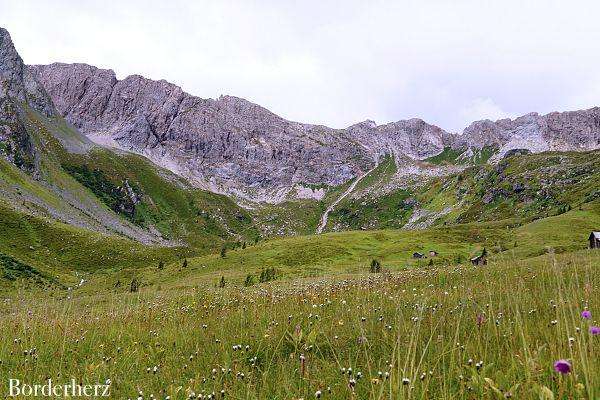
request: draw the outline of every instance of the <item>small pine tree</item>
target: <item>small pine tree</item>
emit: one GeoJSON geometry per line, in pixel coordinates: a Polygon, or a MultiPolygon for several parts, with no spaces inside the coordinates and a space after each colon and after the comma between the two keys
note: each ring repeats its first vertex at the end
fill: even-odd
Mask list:
{"type": "Polygon", "coordinates": [[[219,288],[224,288],[226,285],[226,281],[224,277],[225,276],[222,276],[219,283],[219,288]]]}
{"type": "Polygon", "coordinates": [[[373,259],[371,262],[370,267],[370,272],[373,273],[377,273],[381,272],[381,266],[380,262],[376,259],[373,259]]]}
{"type": "Polygon", "coordinates": [[[221,249],[220,254],[221,258],[225,258],[226,256],[227,249],[226,246],[223,246],[221,249]]]}
{"type": "Polygon", "coordinates": [[[134,277],[131,282],[130,285],[130,292],[135,293],[133,292],[138,292],[140,284],[140,282],[134,277]]]}
{"type": "Polygon", "coordinates": [[[270,268],[262,269],[261,272],[259,276],[259,282],[262,283],[270,281],[277,279],[277,274],[276,269],[274,267],[270,268]]]}
{"type": "Polygon", "coordinates": [[[249,273],[246,277],[244,284],[246,287],[254,285],[255,281],[255,279],[254,275],[250,274],[249,273]]]}

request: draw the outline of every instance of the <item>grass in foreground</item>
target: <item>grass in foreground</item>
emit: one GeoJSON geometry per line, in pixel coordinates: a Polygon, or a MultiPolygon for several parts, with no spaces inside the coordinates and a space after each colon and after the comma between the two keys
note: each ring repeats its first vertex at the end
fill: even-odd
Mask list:
{"type": "Polygon", "coordinates": [[[459,267],[354,276],[348,279],[338,278],[264,284],[245,289],[204,286],[166,292],[147,287],[138,293],[62,299],[40,298],[30,292],[5,300],[0,318],[0,376],[4,386],[10,376],[25,382],[66,382],[103,383],[110,378],[112,398],[206,398],[214,392],[216,398],[253,399],[327,398],[336,399],[398,399],[503,398],[528,399],[597,398],[600,394],[600,336],[591,335],[589,328],[599,316],[600,254],[594,250],[556,256],[548,255],[524,262],[498,263],[485,268],[459,267]],[[574,369],[564,376],[552,370],[554,361],[567,358],[574,369]],[[592,320],[583,319],[579,314],[586,307],[592,312],[592,320]]]}

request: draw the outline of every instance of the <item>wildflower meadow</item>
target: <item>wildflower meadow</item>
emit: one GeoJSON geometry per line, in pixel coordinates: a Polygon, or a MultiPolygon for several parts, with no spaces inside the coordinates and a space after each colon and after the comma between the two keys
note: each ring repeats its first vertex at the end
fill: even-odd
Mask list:
{"type": "Polygon", "coordinates": [[[289,280],[276,280],[247,287],[229,282],[224,287],[208,282],[175,288],[145,287],[134,293],[104,293],[93,296],[51,295],[22,291],[6,297],[0,321],[0,369],[3,382],[10,377],[27,383],[76,381],[81,384],[110,384],[110,398],[121,399],[483,399],[595,399],[600,397],[600,303],[598,299],[600,256],[588,251],[561,255],[546,255],[529,261],[497,262],[482,268],[464,265],[392,270],[383,265],[380,273],[371,273],[367,264],[361,273],[289,280]]]}

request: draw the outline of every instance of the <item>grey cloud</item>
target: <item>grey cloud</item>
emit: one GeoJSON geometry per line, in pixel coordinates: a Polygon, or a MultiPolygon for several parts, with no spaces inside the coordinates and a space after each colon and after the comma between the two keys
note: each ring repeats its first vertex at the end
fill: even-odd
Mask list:
{"type": "Polygon", "coordinates": [[[518,1],[487,2],[477,1],[302,2],[282,1],[161,2],[136,1],[108,3],[97,1],[0,1],[0,24],[8,29],[26,63],[81,62],[114,69],[120,77],[136,73],[155,79],[166,79],[201,97],[216,97],[222,94],[236,95],[260,104],[289,119],[341,127],[369,118],[382,123],[416,116],[452,131],[460,130],[473,119],[520,115],[532,111],[546,112],[588,107],[600,104],[600,80],[596,71],[600,55],[595,49],[600,38],[600,26],[596,21],[600,6],[598,2],[518,1]]]}

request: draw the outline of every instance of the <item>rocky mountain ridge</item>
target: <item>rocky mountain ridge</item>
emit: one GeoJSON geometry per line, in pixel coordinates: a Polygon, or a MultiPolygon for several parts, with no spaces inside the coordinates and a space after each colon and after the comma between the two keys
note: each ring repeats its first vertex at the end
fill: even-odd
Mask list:
{"type": "MultiPolygon", "coordinates": [[[[194,186],[249,201],[277,203],[290,198],[322,198],[327,187],[338,186],[362,174],[374,166],[382,156],[393,155],[400,176],[415,175],[438,175],[456,171],[456,166],[432,165],[421,162],[450,149],[466,158],[485,147],[493,151],[492,162],[501,158],[510,150],[523,148],[535,152],[554,150],[592,150],[600,147],[600,108],[586,110],[540,115],[533,113],[511,120],[475,121],[460,134],[454,134],[416,118],[379,125],[372,121],[366,121],[341,129],[289,121],[256,104],[234,96],[222,96],[217,99],[205,99],[188,94],[179,87],[164,80],[154,81],[135,74],[119,81],[112,70],[98,68],[85,64],[54,64],[25,66],[16,52],[7,32],[3,29],[1,51],[3,90],[1,98],[27,103],[43,114],[58,113],[87,137],[98,143],[141,154],[190,181],[194,186]]],[[[21,143],[12,147],[27,150],[26,135],[18,135],[19,128],[12,125],[5,105],[4,109],[2,137],[21,143]]]]}
{"type": "Polygon", "coordinates": [[[79,232],[122,236],[147,244],[205,246],[222,241],[256,240],[258,236],[296,235],[329,230],[421,227],[442,220],[449,223],[494,218],[481,210],[493,209],[509,194],[501,173],[496,180],[495,168],[506,161],[539,160],[533,167],[517,167],[518,171],[538,170],[542,173],[511,184],[527,206],[522,215],[544,215],[576,203],[559,199],[553,193],[545,195],[534,185],[552,170],[545,169],[557,156],[571,157],[579,167],[564,166],[571,176],[569,183],[549,183],[569,193],[578,183],[577,198],[597,199],[593,163],[597,152],[529,155],[548,150],[585,150],[598,148],[598,109],[545,115],[531,114],[512,120],[476,121],[461,134],[453,134],[417,118],[380,125],[369,120],[341,129],[288,121],[251,102],[231,96],[209,99],[198,98],[165,81],[154,81],[135,75],[119,81],[113,72],[83,64],[54,64],[46,66],[25,66],[5,29],[1,31],[0,63],[0,212],[36,218],[51,224],[65,223],[79,232]],[[479,183],[479,171],[490,172],[490,182],[479,183]],[[472,182],[452,184],[474,174],[472,182]],[[462,210],[471,204],[472,213],[462,210]]]}
{"type": "Polygon", "coordinates": [[[113,71],[99,69],[83,64],[53,64],[49,66],[30,66],[37,77],[42,80],[61,114],[78,129],[96,141],[139,153],[187,178],[199,187],[255,200],[282,199],[294,185],[340,185],[373,162],[368,150],[358,146],[349,138],[342,137],[334,130],[326,127],[290,122],[253,103],[231,96],[223,96],[216,100],[199,98],[185,93],[178,87],[165,81],[154,81],[133,75],[118,82],[113,71]]]}
{"type": "Polygon", "coordinates": [[[26,67],[22,59],[16,51],[8,31],[0,27],[0,153],[23,169],[35,172],[36,156],[35,151],[21,118],[23,111],[21,105],[26,104],[42,114],[49,116],[56,112],[51,101],[44,89],[34,77],[30,68],[26,67]]]}
{"type": "Polygon", "coordinates": [[[499,156],[503,156],[508,151],[514,149],[527,149],[535,153],[546,151],[580,151],[593,150],[600,147],[600,107],[596,107],[585,110],[556,112],[543,115],[534,112],[514,119],[503,119],[496,121],[484,120],[474,122],[465,129],[455,146],[474,147],[478,148],[495,145],[499,147],[499,156]]]}
{"type": "Polygon", "coordinates": [[[378,158],[386,154],[393,154],[400,170],[416,171],[414,162],[437,155],[447,148],[463,151],[488,147],[495,148],[494,159],[499,159],[510,149],[523,148],[536,152],[552,150],[590,150],[600,147],[600,108],[586,110],[540,115],[533,113],[514,119],[475,121],[460,134],[453,134],[419,119],[413,119],[378,125],[372,121],[365,121],[342,130],[288,121],[253,103],[231,96],[223,96],[217,99],[204,99],[187,94],[180,88],[163,80],[156,81],[133,75],[118,81],[113,71],[82,64],[55,64],[28,67],[51,95],[59,112],[72,124],[95,141],[146,155],[155,162],[187,178],[199,187],[254,201],[277,202],[290,197],[305,197],[312,186],[336,186],[356,177],[373,166],[378,158]]]}

